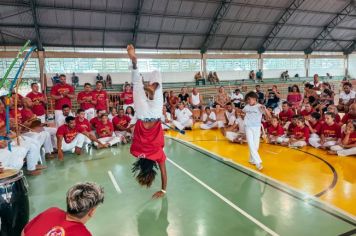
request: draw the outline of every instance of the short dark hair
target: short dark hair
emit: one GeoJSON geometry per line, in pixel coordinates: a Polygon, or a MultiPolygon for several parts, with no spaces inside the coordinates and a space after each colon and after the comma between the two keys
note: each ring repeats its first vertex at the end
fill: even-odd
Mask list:
{"type": "Polygon", "coordinates": [[[210,110],[212,109],[208,106],[206,106],[205,109],[205,111],[210,110]]]}
{"type": "Polygon", "coordinates": [[[305,120],[305,118],[301,115],[299,115],[295,118],[298,120],[302,122],[306,121],[305,120]]]}
{"type": "Polygon", "coordinates": [[[67,109],[65,108],[69,108],[71,107],[67,104],[65,104],[62,106],[62,110],[67,109]]]}
{"type": "Polygon", "coordinates": [[[65,121],[67,124],[76,119],[72,116],[69,116],[65,118],[65,121]]]}
{"type": "Polygon", "coordinates": [[[101,114],[100,118],[104,117],[104,116],[108,117],[108,114],[106,113],[102,113],[104,114],[101,114]]]}
{"type": "Polygon", "coordinates": [[[284,105],[288,105],[290,108],[290,103],[288,101],[285,101],[281,104],[284,105]]]}
{"type": "Polygon", "coordinates": [[[254,99],[258,100],[258,96],[256,92],[252,91],[248,92],[245,96],[245,101],[249,100],[247,99],[250,98],[256,98],[254,99]]]}
{"type": "Polygon", "coordinates": [[[225,104],[227,105],[225,106],[232,105],[232,104],[233,103],[229,102],[225,104]]]}
{"type": "Polygon", "coordinates": [[[100,83],[100,84],[104,85],[103,81],[98,81],[97,80],[96,85],[100,83]]]}
{"type": "Polygon", "coordinates": [[[38,85],[36,84],[38,83],[34,82],[32,83],[31,84],[31,89],[34,85],[38,85]]]}
{"type": "Polygon", "coordinates": [[[93,86],[89,83],[85,83],[84,86],[84,87],[89,86],[93,86]]]}
{"type": "Polygon", "coordinates": [[[321,116],[319,112],[313,112],[312,114],[311,112],[311,117],[317,120],[320,120],[321,116]]]}
{"type": "Polygon", "coordinates": [[[349,82],[345,82],[343,85],[343,87],[346,86],[352,87],[352,84],[349,82]]]}
{"type": "Polygon", "coordinates": [[[324,115],[326,116],[327,115],[331,116],[334,120],[335,118],[335,113],[330,112],[326,112],[324,115]]]}
{"type": "Polygon", "coordinates": [[[78,109],[77,111],[77,115],[78,114],[82,112],[86,112],[82,109],[78,109]]]}
{"type": "Polygon", "coordinates": [[[64,74],[60,74],[59,77],[66,77],[66,75],[64,74]]]}

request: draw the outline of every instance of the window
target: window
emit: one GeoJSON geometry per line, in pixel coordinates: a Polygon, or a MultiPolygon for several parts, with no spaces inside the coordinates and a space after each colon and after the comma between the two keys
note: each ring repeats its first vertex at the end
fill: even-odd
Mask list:
{"type": "Polygon", "coordinates": [[[207,71],[244,71],[255,70],[257,69],[258,61],[257,59],[207,59],[207,71]]]}
{"type": "MultiPolygon", "coordinates": [[[[23,78],[38,78],[40,73],[39,70],[39,66],[38,59],[36,58],[30,58],[27,63],[24,71],[23,78]]],[[[2,78],[11,64],[13,60],[12,58],[0,58],[0,77],[2,78]]],[[[21,58],[20,60],[17,61],[17,62],[11,71],[9,75],[9,78],[14,78],[22,62],[21,58]]]]}
{"type": "Polygon", "coordinates": [[[342,58],[314,58],[310,59],[310,73],[311,77],[314,74],[319,74],[319,76],[325,76],[327,72],[328,73],[329,73],[333,76],[343,76],[345,73],[344,63],[344,59],[342,58]]]}

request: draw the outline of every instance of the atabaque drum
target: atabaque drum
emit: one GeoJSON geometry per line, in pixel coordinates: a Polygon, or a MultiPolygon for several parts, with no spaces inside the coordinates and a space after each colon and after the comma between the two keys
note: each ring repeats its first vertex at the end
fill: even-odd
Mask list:
{"type": "Polygon", "coordinates": [[[11,169],[7,169],[2,173],[0,175],[0,236],[20,236],[22,231],[24,227],[27,223],[29,219],[29,208],[28,189],[28,185],[25,177],[22,171],[11,169]]]}

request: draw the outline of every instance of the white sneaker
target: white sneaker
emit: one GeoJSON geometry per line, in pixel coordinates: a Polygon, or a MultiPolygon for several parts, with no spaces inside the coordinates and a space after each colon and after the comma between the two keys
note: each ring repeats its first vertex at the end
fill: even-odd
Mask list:
{"type": "Polygon", "coordinates": [[[261,171],[263,168],[262,164],[256,164],[256,166],[257,170],[261,171]]]}

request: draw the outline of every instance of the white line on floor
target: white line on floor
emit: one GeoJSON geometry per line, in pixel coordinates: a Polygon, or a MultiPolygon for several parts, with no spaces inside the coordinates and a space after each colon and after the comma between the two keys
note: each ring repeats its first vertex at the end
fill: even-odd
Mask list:
{"type": "Polygon", "coordinates": [[[281,153],[279,153],[267,150],[264,150],[265,152],[275,154],[277,155],[281,153]]]}
{"type": "Polygon", "coordinates": [[[171,160],[169,159],[166,160],[168,161],[183,172],[194,180],[198,183],[204,187],[223,201],[231,207],[233,208],[241,214],[257,225],[265,231],[271,235],[275,236],[279,236],[278,234],[253,217],[226,198],[209,186],[192,174],[171,160]]]}
{"type": "Polygon", "coordinates": [[[120,194],[122,193],[122,191],[112,172],[110,171],[108,171],[108,174],[113,184],[116,191],[120,194]]]}

